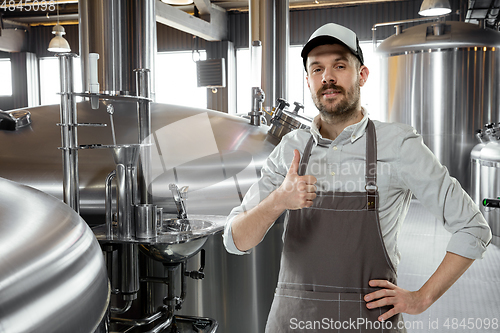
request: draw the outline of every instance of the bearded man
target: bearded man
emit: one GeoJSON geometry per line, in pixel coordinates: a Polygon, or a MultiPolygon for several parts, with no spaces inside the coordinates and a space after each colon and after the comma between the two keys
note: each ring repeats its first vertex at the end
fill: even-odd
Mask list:
{"type": "Polygon", "coordinates": [[[356,33],[342,26],[330,22],[315,31],[303,49],[302,54],[309,89],[319,113],[310,130],[297,130],[287,134],[265,162],[260,180],[249,189],[240,207],[234,208],[227,220],[223,242],[230,253],[244,254],[257,245],[280,216],[286,214],[283,250],[277,288],[265,332],[316,331],[324,329],[359,332],[405,332],[401,313],[417,314],[426,310],[465,272],[475,259],[481,258],[491,238],[491,231],[477,207],[459,184],[438,161],[412,127],[401,124],[372,121],[360,104],[360,89],[369,77],[356,33]],[[397,287],[396,272],[400,257],[397,245],[398,232],[407,213],[412,195],[443,222],[445,228],[453,234],[441,265],[419,290],[410,291],[397,287]]]}

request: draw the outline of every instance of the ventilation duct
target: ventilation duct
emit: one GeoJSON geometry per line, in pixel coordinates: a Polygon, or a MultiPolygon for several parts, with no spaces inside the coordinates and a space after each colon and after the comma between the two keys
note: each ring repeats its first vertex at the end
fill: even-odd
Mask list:
{"type": "Polygon", "coordinates": [[[197,81],[198,87],[217,88],[222,88],[226,86],[225,77],[225,59],[208,59],[210,60],[198,61],[196,62],[197,68],[197,81]]]}

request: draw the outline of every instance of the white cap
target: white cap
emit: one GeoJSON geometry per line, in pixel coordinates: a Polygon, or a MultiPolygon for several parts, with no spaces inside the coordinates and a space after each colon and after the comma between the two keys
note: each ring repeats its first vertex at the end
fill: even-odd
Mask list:
{"type": "Polygon", "coordinates": [[[362,65],[364,62],[362,51],[359,45],[359,41],[355,33],[351,30],[343,26],[333,23],[328,23],[317,29],[311,36],[303,48],[301,55],[303,59],[304,67],[307,71],[306,65],[307,57],[311,50],[318,46],[328,44],[344,44],[360,61],[362,65]]]}

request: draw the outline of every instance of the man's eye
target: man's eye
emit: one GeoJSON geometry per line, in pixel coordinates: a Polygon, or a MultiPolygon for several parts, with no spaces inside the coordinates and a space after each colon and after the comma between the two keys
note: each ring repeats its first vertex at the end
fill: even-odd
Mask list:
{"type": "Polygon", "coordinates": [[[346,67],[343,65],[338,65],[334,68],[339,69],[343,69],[346,67]]]}
{"type": "Polygon", "coordinates": [[[311,71],[314,73],[320,72],[322,70],[319,68],[315,68],[311,71]]]}

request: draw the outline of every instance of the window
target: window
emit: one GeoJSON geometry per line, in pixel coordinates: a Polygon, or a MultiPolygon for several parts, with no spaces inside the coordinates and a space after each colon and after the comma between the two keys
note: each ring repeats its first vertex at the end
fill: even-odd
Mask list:
{"type": "MultiPolygon", "coordinates": [[[[304,114],[311,117],[317,116],[318,112],[312,100],[310,92],[305,78],[306,74],[303,66],[303,62],[300,54],[303,46],[292,46],[289,48],[288,95],[288,100],[293,110],[293,102],[298,102],[304,104],[304,114]]],[[[362,48],[366,65],[370,71],[369,78],[366,83],[361,89],[361,104],[369,113],[372,119],[380,119],[379,100],[379,59],[373,51],[373,46],[371,42],[360,42],[360,47],[362,48]]],[[[236,53],[237,61],[237,113],[248,113],[251,106],[251,89],[249,80],[250,74],[250,53],[248,49],[238,49],[236,53]]]]}
{"type": "MultiPolygon", "coordinates": [[[[197,79],[196,64],[193,60],[193,55],[190,50],[189,52],[174,52],[158,53],[156,57],[155,66],[155,84],[156,102],[201,108],[207,108],[207,88],[197,86],[197,79]]],[[[206,60],[206,51],[200,51],[199,56],[199,60],[206,60]]],[[[195,59],[198,60],[198,55],[195,59]]]]}
{"type": "Polygon", "coordinates": [[[289,84],[288,88],[289,98],[288,102],[289,102],[293,110],[294,102],[298,102],[304,105],[304,114],[313,117],[318,114],[318,112],[311,98],[309,90],[306,81],[306,74],[304,69],[302,57],[301,56],[302,46],[291,46],[289,50],[289,61],[288,66],[289,84]]]}
{"type": "Polygon", "coordinates": [[[383,120],[381,118],[382,111],[380,108],[380,70],[380,57],[373,51],[373,42],[360,42],[360,46],[363,52],[365,64],[368,68],[370,72],[369,77],[365,84],[361,89],[361,104],[368,112],[371,119],[383,120]]]}
{"type": "Polygon", "coordinates": [[[236,113],[241,114],[246,114],[251,111],[252,104],[251,97],[252,91],[251,93],[252,84],[250,79],[251,75],[251,70],[250,66],[251,62],[249,49],[236,49],[236,73],[237,78],[236,81],[237,87],[236,92],[237,96],[236,103],[237,105],[236,109],[236,113]]]}
{"type": "MultiPolygon", "coordinates": [[[[60,86],[59,58],[55,57],[40,58],[40,99],[41,105],[59,104],[61,100],[59,93],[61,91],[60,86]]],[[[74,92],[82,92],[81,63],[78,57],[73,59],[73,66],[74,92]]]]}
{"type": "MultiPolygon", "coordinates": [[[[206,88],[197,88],[196,63],[193,61],[192,52],[173,52],[171,53],[158,53],[156,59],[156,85],[155,89],[157,102],[164,103],[203,108],[207,108],[207,98],[206,88]]],[[[61,103],[59,94],[60,90],[59,59],[55,57],[40,58],[40,86],[41,104],[44,105],[61,103]]],[[[73,60],[74,74],[74,90],[82,93],[81,65],[79,57],[73,60]]],[[[206,60],[206,52],[202,51],[199,56],[201,60],[206,60]]]]}
{"type": "Polygon", "coordinates": [[[0,83],[0,96],[11,96],[12,94],[12,82],[11,63],[10,59],[0,59],[0,73],[2,73],[0,83]]]}

